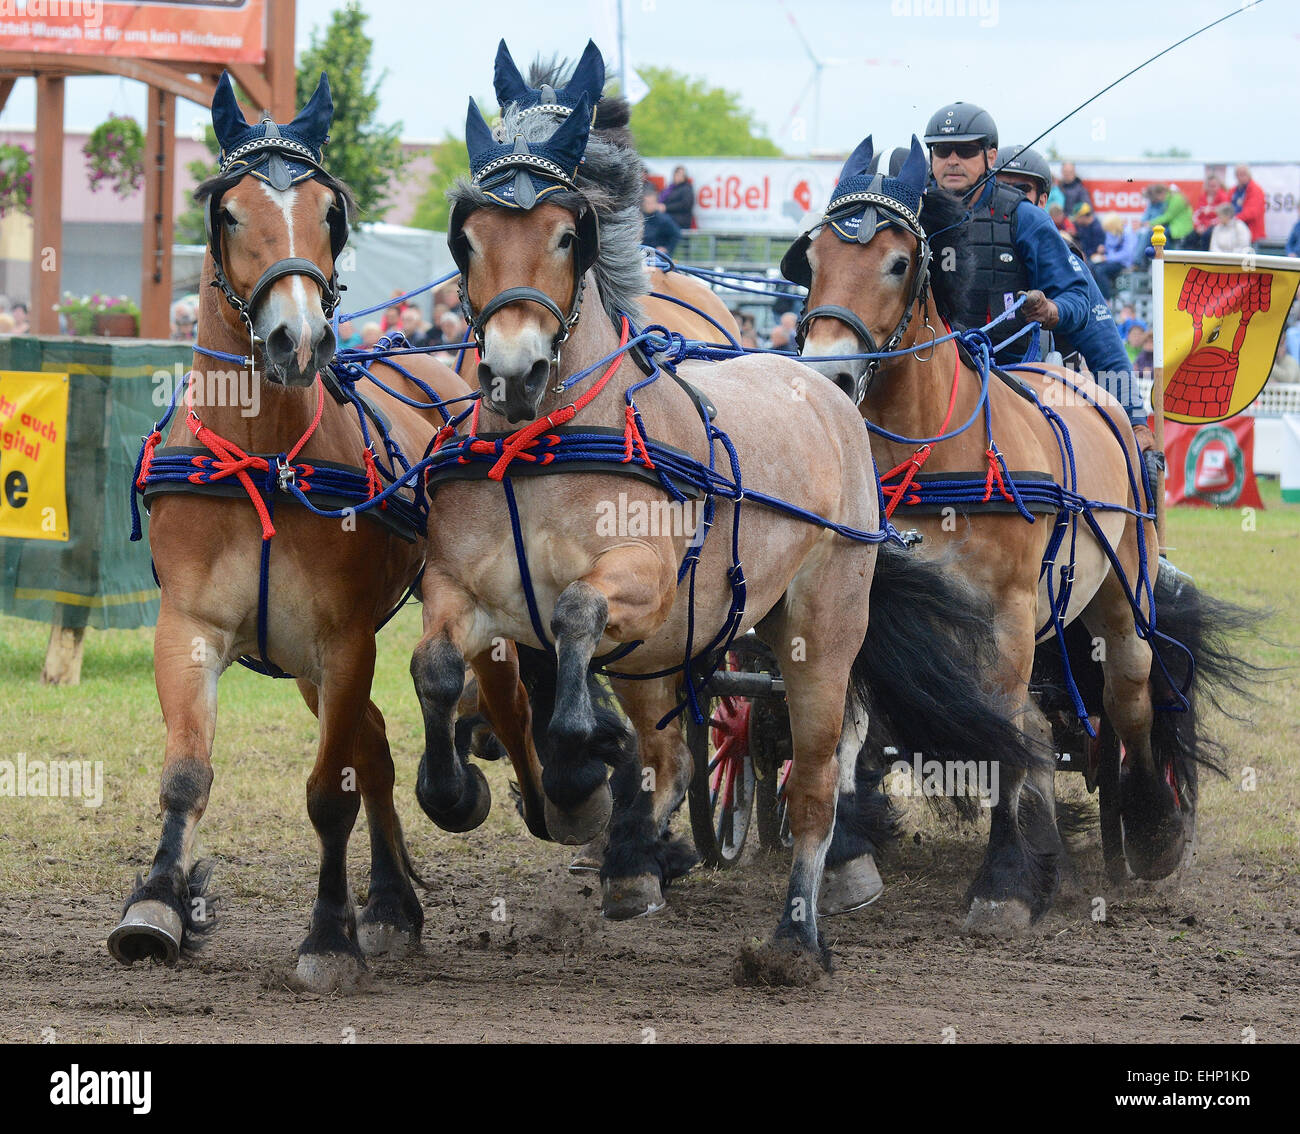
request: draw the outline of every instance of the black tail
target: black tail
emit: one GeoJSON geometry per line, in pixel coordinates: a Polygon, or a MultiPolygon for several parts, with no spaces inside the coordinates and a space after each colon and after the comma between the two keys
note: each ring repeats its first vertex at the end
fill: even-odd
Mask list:
{"type": "Polygon", "coordinates": [[[870,594],[871,610],[867,636],[851,671],[854,689],[880,727],[872,736],[894,745],[905,759],[917,751],[934,760],[995,759],[1008,768],[1028,769],[1042,765],[1048,755],[1013,722],[1020,707],[990,690],[991,681],[1001,664],[990,603],[961,580],[948,560],[925,559],[885,543],[878,553],[870,594]]]}
{"type": "Polygon", "coordinates": [[[1226,715],[1236,716],[1225,700],[1231,696],[1247,704],[1259,700],[1255,686],[1273,671],[1243,659],[1239,646],[1242,638],[1256,634],[1269,612],[1249,609],[1199,591],[1192,579],[1163,561],[1155,586],[1157,636],[1152,641],[1176,687],[1188,686],[1186,711],[1176,711],[1177,698],[1159,665],[1153,665],[1151,680],[1152,701],[1156,707],[1151,738],[1153,753],[1160,768],[1173,768],[1179,790],[1194,807],[1196,792],[1196,768],[1201,765],[1223,776],[1223,749],[1205,732],[1203,706],[1207,702],[1226,715]],[[1165,640],[1165,636],[1182,645],[1186,651],[1165,640]]]}

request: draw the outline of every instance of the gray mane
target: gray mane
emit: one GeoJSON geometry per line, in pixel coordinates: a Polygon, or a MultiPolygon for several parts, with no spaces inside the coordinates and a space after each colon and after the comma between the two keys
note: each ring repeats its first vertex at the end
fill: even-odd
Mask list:
{"type": "MultiPolygon", "coordinates": [[[[639,299],[648,290],[641,248],[644,224],[640,203],[644,172],[639,155],[592,132],[576,180],[578,192],[564,190],[548,195],[546,200],[577,213],[585,206],[594,209],[599,222],[599,253],[593,267],[603,306],[613,321],[623,311],[639,324],[643,319],[639,299]]],[[[520,118],[513,103],[502,115],[502,126],[507,137],[523,136],[530,143],[547,141],[561,121],[548,114],[531,114],[520,118]]],[[[496,207],[489,196],[462,178],[447,194],[453,210],[463,204],[474,207],[496,207]]]]}

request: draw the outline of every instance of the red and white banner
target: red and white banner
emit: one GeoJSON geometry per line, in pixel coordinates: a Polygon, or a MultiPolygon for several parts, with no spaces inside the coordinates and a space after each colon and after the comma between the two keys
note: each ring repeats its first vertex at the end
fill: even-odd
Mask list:
{"type": "MultiPolygon", "coordinates": [[[[684,166],[697,196],[694,214],[698,230],[797,236],[819,217],[837,180],[842,160],[743,158],[662,158],[644,159],[652,181],[660,188],[670,180],[675,166],[684,166]]],[[[1142,192],[1153,183],[1171,184],[1184,194],[1194,209],[1199,203],[1206,171],[1219,172],[1229,192],[1235,185],[1232,166],[1194,162],[1077,162],[1077,172],[1087,186],[1097,214],[1113,212],[1136,221],[1148,205],[1142,192]]],[[[1300,163],[1252,164],[1252,175],[1264,191],[1266,202],[1266,237],[1271,242],[1284,243],[1297,220],[1300,201],[1300,163]]]]}
{"type": "Polygon", "coordinates": [[[265,59],[265,0],[155,0],[135,3],[116,0],[0,0],[0,51],[96,55],[186,62],[235,63],[259,63],[265,59]]]}
{"type": "Polygon", "coordinates": [[[1166,476],[1165,483],[1166,505],[1185,505],[1263,508],[1253,470],[1254,418],[1249,416],[1235,416],[1210,425],[1190,426],[1167,421],[1165,425],[1166,476]]]}

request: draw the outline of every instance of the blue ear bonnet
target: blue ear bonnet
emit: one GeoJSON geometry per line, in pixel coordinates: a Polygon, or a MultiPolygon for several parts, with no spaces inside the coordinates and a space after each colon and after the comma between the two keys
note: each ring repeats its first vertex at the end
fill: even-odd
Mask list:
{"type": "Polygon", "coordinates": [[[585,91],[569,115],[549,139],[529,143],[519,134],[509,141],[500,141],[484,120],[475,102],[470,99],[466,127],[466,142],[470,160],[471,180],[499,205],[508,208],[529,209],[546,196],[564,189],[576,190],[576,175],[585,151],[591,125],[590,103],[585,91]]]}
{"type": "Polygon", "coordinates": [[[894,224],[905,228],[924,239],[920,218],[922,197],[928,171],[924,150],[914,135],[911,152],[895,178],[869,172],[873,155],[872,139],[868,137],[847,159],[824,215],[824,221],[841,240],[866,244],[883,224],[894,224]]]}
{"type": "Polygon", "coordinates": [[[215,91],[211,109],[213,126],[220,148],[220,174],[248,174],[282,190],[322,172],[322,149],[328,138],[334,109],[327,75],[321,74],[317,87],[308,103],[289,124],[277,124],[268,117],[256,124],[248,124],[238,104],[228,72],[223,72],[215,91]]]}
{"type": "Polygon", "coordinates": [[[530,88],[515,64],[503,38],[499,44],[494,67],[494,87],[498,102],[503,109],[513,104],[521,116],[537,112],[547,112],[558,118],[567,117],[577,109],[584,96],[588,99],[588,113],[594,117],[595,107],[602,95],[605,82],[605,65],[599,49],[590,39],[566,86],[557,90],[545,84],[540,88],[530,88]]]}

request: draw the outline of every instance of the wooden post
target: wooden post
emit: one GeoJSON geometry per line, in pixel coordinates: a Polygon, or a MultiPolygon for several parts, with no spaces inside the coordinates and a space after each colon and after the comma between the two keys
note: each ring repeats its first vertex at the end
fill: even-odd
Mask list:
{"type": "Polygon", "coordinates": [[[68,627],[63,625],[62,616],[63,606],[55,605],[51,626],[51,632],[40,680],[44,684],[76,686],[80,683],[86,626],[68,627]]]}
{"type": "Polygon", "coordinates": [[[62,75],[38,74],[36,78],[37,91],[35,132],[36,150],[32,194],[33,239],[32,260],[32,298],[30,320],[33,334],[58,334],[58,315],[53,309],[60,299],[62,240],[62,194],[64,127],[64,79],[62,75]]]}
{"type": "MultiPolygon", "coordinates": [[[[1153,433],[1156,450],[1165,453],[1164,428],[1164,363],[1163,359],[1164,277],[1164,253],[1166,238],[1164,226],[1155,225],[1151,237],[1155,255],[1152,264],[1153,344],[1153,384],[1151,394],[1153,414],[1153,433]]],[[[1165,529],[1164,470],[1157,474],[1153,488],[1155,499],[1157,538],[1161,554],[1166,551],[1165,529]]]]}
{"type": "Polygon", "coordinates": [[[276,122],[290,122],[294,116],[296,99],[296,72],[294,62],[294,33],[296,14],[296,0],[269,0],[266,22],[267,36],[265,72],[270,89],[270,109],[276,122]]]}
{"type": "Polygon", "coordinates": [[[175,94],[151,86],[148,90],[144,155],[143,160],[145,191],[142,250],[142,274],[140,332],[142,338],[168,339],[170,331],[170,307],[172,296],[172,249],[174,221],[175,163],[175,94]]]}

